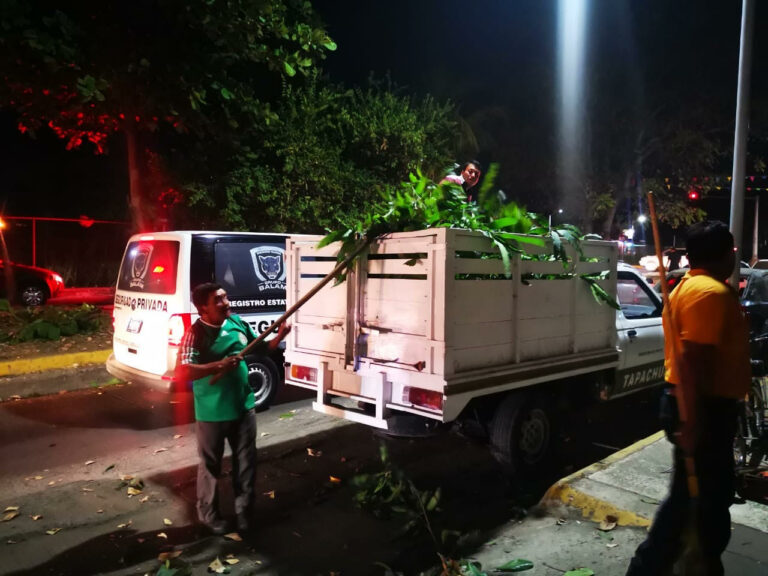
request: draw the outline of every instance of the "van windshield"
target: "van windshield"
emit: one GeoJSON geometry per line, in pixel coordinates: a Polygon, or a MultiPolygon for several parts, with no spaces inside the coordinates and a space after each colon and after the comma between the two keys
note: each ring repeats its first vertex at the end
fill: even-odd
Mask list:
{"type": "Polygon", "coordinates": [[[127,247],[118,278],[118,289],[133,292],[161,294],[174,294],[176,289],[177,266],[179,251],[179,242],[167,240],[131,241],[127,247]]]}
{"type": "Polygon", "coordinates": [[[244,241],[234,240],[225,240],[217,242],[215,246],[215,279],[227,292],[230,304],[235,311],[242,311],[256,309],[262,312],[283,311],[285,306],[285,287],[284,244],[259,242],[248,239],[244,241]]]}

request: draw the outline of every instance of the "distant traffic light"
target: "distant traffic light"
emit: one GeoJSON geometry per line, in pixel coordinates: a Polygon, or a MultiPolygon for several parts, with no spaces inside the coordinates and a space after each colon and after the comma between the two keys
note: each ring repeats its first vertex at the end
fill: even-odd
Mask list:
{"type": "Polygon", "coordinates": [[[694,189],[690,189],[688,192],[688,199],[692,201],[700,200],[699,199],[700,197],[699,192],[694,189]]]}

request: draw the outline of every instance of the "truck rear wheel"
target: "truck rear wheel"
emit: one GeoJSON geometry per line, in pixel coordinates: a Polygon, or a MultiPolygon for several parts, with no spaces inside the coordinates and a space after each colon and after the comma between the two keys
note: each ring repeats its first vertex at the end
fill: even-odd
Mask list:
{"type": "Polygon", "coordinates": [[[542,471],[549,463],[552,450],[553,427],[549,410],[542,396],[518,392],[507,395],[497,408],[491,422],[489,441],[492,455],[502,466],[509,475],[542,471]]]}
{"type": "Polygon", "coordinates": [[[248,371],[248,381],[250,386],[253,391],[255,400],[255,411],[260,412],[268,409],[274,399],[281,380],[279,374],[276,364],[268,357],[257,355],[245,357],[248,371]]]}

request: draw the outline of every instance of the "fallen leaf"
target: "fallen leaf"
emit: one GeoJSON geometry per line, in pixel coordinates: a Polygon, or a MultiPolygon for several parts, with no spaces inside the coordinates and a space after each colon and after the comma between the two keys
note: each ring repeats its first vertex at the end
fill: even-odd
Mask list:
{"type": "Polygon", "coordinates": [[[616,527],[618,519],[616,516],[611,515],[607,515],[600,523],[599,530],[604,531],[611,531],[616,527]]]}
{"type": "Polygon", "coordinates": [[[610,543],[605,546],[608,548],[614,548],[618,546],[618,543],[610,543]]]}
{"type": "Polygon", "coordinates": [[[182,554],[183,551],[177,550],[175,551],[165,552],[158,554],[158,560],[163,562],[174,559],[178,557],[182,554]]]}
{"type": "Polygon", "coordinates": [[[173,436],[173,439],[179,439],[183,437],[183,435],[181,434],[177,434],[173,436]]]}
{"type": "Polygon", "coordinates": [[[86,487],[82,487],[81,490],[84,492],[93,492],[94,490],[90,488],[86,487]]]}
{"type": "Polygon", "coordinates": [[[259,435],[262,437],[270,436],[270,433],[266,432],[263,432],[259,435]]]}
{"type": "Polygon", "coordinates": [[[40,520],[40,519],[44,517],[41,515],[31,515],[30,518],[34,521],[40,520]]]}
{"type": "Polygon", "coordinates": [[[291,412],[287,412],[279,415],[279,419],[283,420],[284,419],[288,419],[293,417],[295,413],[291,412]]]}
{"type": "Polygon", "coordinates": [[[127,489],[127,493],[130,497],[131,496],[142,494],[142,490],[129,486],[127,489]]]}
{"type": "Polygon", "coordinates": [[[225,535],[224,534],[224,538],[238,542],[242,542],[242,538],[237,532],[233,532],[225,535]]]}
{"type": "Polygon", "coordinates": [[[48,483],[48,486],[52,486],[56,484],[56,482],[57,481],[53,480],[48,483]]]}
{"type": "Polygon", "coordinates": [[[559,518],[556,522],[556,525],[560,525],[559,526],[567,524],[567,520],[563,518],[559,518]]]}
{"type": "Polygon", "coordinates": [[[128,522],[117,525],[117,528],[120,529],[125,528],[131,525],[133,521],[129,520],[128,522]]]}
{"type": "Polygon", "coordinates": [[[154,451],[155,454],[167,451],[167,448],[163,447],[159,448],[154,451]]]}
{"type": "Polygon", "coordinates": [[[157,534],[157,537],[160,538],[164,539],[168,539],[168,535],[163,532],[161,532],[157,534]]]}
{"type": "Polygon", "coordinates": [[[516,559],[508,562],[496,568],[495,571],[502,572],[518,572],[527,570],[531,569],[535,566],[531,561],[523,559],[516,559]]]}
{"type": "Polygon", "coordinates": [[[7,506],[4,511],[4,513],[16,511],[20,510],[18,506],[7,506]]]}
{"type": "Polygon", "coordinates": [[[17,517],[20,513],[17,511],[10,511],[12,512],[5,513],[0,521],[5,522],[9,521],[17,517]]]}
{"type": "Polygon", "coordinates": [[[61,529],[62,528],[53,528],[55,529],[47,530],[46,533],[48,535],[54,535],[58,533],[61,529]]]}
{"type": "Polygon", "coordinates": [[[595,573],[592,570],[584,568],[568,571],[563,574],[563,576],[594,576],[595,573]]]}
{"type": "Polygon", "coordinates": [[[170,519],[166,518],[164,518],[163,521],[164,525],[167,526],[172,526],[173,524],[173,523],[170,519]]]}
{"type": "Polygon", "coordinates": [[[89,466],[95,463],[95,460],[89,460],[85,462],[85,466],[89,466]]]}
{"type": "Polygon", "coordinates": [[[641,497],[641,502],[642,502],[654,505],[659,505],[661,502],[658,500],[648,497],[641,497]]]}
{"type": "Polygon", "coordinates": [[[275,499],[275,491],[273,490],[268,492],[263,493],[264,496],[268,496],[271,499],[275,499]]]}
{"type": "Polygon", "coordinates": [[[111,464],[104,469],[103,473],[105,473],[115,468],[115,464],[111,464]]]}
{"type": "Polygon", "coordinates": [[[130,475],[121,475],[120,478],[121,481],[126,482],[132,481],[134,478],[134,476],[130,475]]]}
{"type": "Polygon", "coordinates": [[[130,481],[129,486],[140,490],[144,488],[144,483],[142,479],[138,478],[134,478],[130,481]]]}
{"type": "Polygon", "coordinates": [[[227,564],[232,565],[239,563],[239,559],[235,558],[230,558],[228,557],[225,561],[227,564]]]}
{"type": "Polygon", "coordinates": [[[34,480],[42,480],[44,477],[39,475],[34,477],[34,480]]]}
{"type": "Polygon", "coordinates": [[[104,512],[103,509],[99,509],[98,511],[97,509],[97,514],[102,514],[104,512]]]}
{"type": "Polygon", "coordinates": [[[330,482],[335,484],[339,484],[342,482],[341,479],[334,476],[329,476],[330,482]]]}
{"type": "Polygon", "coordinates": [[[208,565],[208,571],[214,573],[221,574],[228,573],[229,569],[222,563],[218,557],[208,565]]]}
{"type": "Polygon", "coordinates": [[[143,497],[139,500],[140,502],[141,503],[146,503],[149,499],[150,497],[147,495],[143,497]]]}
{"type": "Polygon", "coordinates": [[[316,451],[311,448],[308,447],[307,450],[308,455],[314,457],[318,457],[322,456],[322,451],[316,451]]]}

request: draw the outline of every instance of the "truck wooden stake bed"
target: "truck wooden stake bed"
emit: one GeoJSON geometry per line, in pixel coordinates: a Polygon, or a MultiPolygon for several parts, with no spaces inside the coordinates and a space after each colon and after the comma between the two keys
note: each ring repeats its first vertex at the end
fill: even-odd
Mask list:
{"type": "MultiPolygon", "coordinates": [[[[618,263],[615,243],[585,240],[581,256],[569,246],[567,270],[561,261],[550,260],[551,247],[526,246],[527,258],[515,253],[511,260],[511,277],[506,277],[503,262],[490,241],[478,232],[443,228],[393,234],[370,245],[342,284],[326,286],[296,312],[286,348],[286,383],[317,391],[314,410],[397,433],[403,422],[444,423],[473,419],[485,428],[495,457],[511,471],[542,464],[551,448],[552,413],[574,395],[588,395],[605,400],[660,383],[663,378],[663,342],[660,300],[636,270],[618,263]],[[622,312],[595,300],[588,282],[579,276],[606,274],[595,281],[621,304],[622,312]]],[[[298,300],[335,266],[338,245],[317,249],[318,236],[290,238],[286,246],[287,306],[298,300]]]]}

